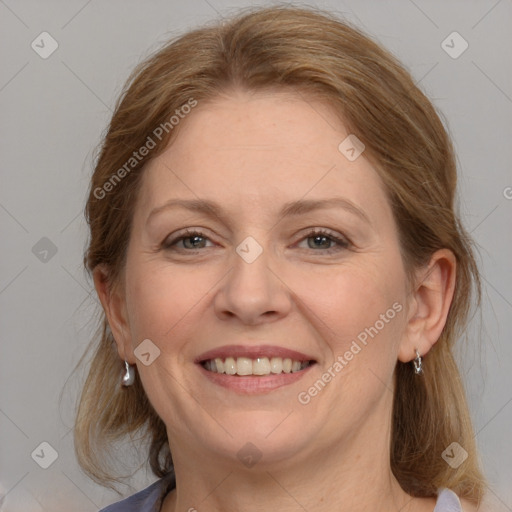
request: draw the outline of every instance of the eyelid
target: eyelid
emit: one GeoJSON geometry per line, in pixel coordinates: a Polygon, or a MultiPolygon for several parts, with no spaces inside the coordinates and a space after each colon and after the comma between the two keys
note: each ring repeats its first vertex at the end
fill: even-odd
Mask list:
{"type": "MultiPolygon", "coordinates": [[[[330,253],[348,249],[353,246],[353,245],[349,238],[343,234],[332,230],[328,228],[320,227],[310,227],[306,228],[306,232],[301,235],[296,243],[297,244],[306,240],[309,238],[319,236],[325,236],[335,242],[339,247],[334,247],[324,250],[320,250],[316,251],[316,252],[329,254],[330,253]]],[[[315,252],[316,249],[310,249],[310,250],[315,252]]]]}
{"type": "MultiPolygon", "coordinates": [[[[211,237],[207,233],[208,230],[204,228],[198,228],[190,227],[179,230],[166,236],[162,242],[160,247],[164,249],[172,247],[173,245],[182,240],[194,236],[200,236],[212,242],[211,237]]],[[[193,250],[189,250],[190,253],[193,250]]]]}
{"type": "MultiPolygon", "coordinates": [[[[317,227],[311,226],[302,230],[302,233],[294,244],[294,246],[310,238],[318,236],[325,236],[338,245],[324,250],[320,249],[305,249],[311,251],[326,254],[342,251],[353,247],[351,240],[343,234],[324,227],[317,227]]],[[[161,243],[160,248],[164,250],[170,250],[176,244],[185,239],[197,236],[209,241],[215,245],[215,243],[207,233],[208,229],[189,227],[171,234],[166,237],[161,243]],[[169,237],[171,239],[168,243],[169,237]]],[[[178,252],[193,253],[207,247],[194,249],[176,249],[178,252]]]]}
{"type": "Polygon", "coordinates": [[[312,236],[322,234],[334,238],[338,238],[349,243],[351,243],[347,236],[340,232],[333,230],[329,228],[318,226],[310,226],[303,229],[300,235],[300,240],[312,236]]]}

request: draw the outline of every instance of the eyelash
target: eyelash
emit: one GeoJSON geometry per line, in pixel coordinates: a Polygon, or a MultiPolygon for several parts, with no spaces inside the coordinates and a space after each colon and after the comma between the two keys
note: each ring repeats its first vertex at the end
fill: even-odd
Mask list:
{"type": "MultiPolygon", "coordinates": [[[[300,239],[299,242],[314,237],[323,236],[337,243],[339,247],[330,248],[320,252],[329,254],[346,249],[350,246],[350,242],[346,239],[337,236],[325,229],[313,229],[300,239]]],[[[169,241],[165,240],[162,244],[161,248],[167,250],[171,250],[172,246],[176,245],[180,241],[194,237],[199,237],[210,240],[201,231],[195,230],[186,230],[185,233],[169,241]]],[[[186,252],[194,253],[194,249],[180,249],[186,252]]],[[[318,250],[310,249],[313,251],[318,252],[318,250]]]]}

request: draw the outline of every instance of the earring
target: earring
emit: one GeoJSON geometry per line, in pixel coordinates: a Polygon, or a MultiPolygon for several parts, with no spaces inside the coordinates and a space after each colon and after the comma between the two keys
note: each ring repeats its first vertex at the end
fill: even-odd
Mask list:
{"type": "Polygon", "coordinates": [[[135,378],[135,371],[134,367],[130,365],[126,360],[125,362],[125,366],[126,372],[123,377],[122,380],[122,385],[125,386],[129,386],[133,385],[135,378]]]}
{"type": "Polygon", "coordinates": [[[421,374],[423,373],[422,364],[422,359],[417,349],[415,350],[416,354],[416,357],[413,362],[415,374],[421,374]]]}

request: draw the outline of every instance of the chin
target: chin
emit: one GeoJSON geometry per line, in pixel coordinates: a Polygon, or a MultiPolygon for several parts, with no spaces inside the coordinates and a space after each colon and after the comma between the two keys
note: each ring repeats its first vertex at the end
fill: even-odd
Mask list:
{"type": "Polygon", "coordinates": [[[290,414],[280,409],[280,411],[256,411],[240,412],[232,416],[228,416],[224,424],[229,432],[229,434],[216,426],[211,426],[216,432],[215,436],[205,437],[206,433],[202,432],[203,441],[208,445],[206,449],[213,452],[217,452],[216,456],[224,457],[231,463],[242,464],[249,468],[257,465],[257,469],[265,469],[276,468],[289,464],[291,459],[296,459],[298,455],[312,445],[314,434],[305,430],[304,424],[309,418],[303,418],[299,425],[295,411],[290,414]]]}

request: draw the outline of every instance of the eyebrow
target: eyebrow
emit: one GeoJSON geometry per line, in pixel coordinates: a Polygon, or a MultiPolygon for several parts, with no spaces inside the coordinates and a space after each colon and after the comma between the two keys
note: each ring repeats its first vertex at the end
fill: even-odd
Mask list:
{"type": "MultiPolygon", "coordinates": [[[[278,214],[280,218],[303,215],[315,210],[335,208],[341,208],[357,216],[362,220],[371,225],[371,221],[365,212],[349,200],[341,197],[332,197],[332,198],[309,200],[298,200],[285,203],[278,214]]],[[[227,215],[219,204],[209,200],[201,199],[171,199],[162,205],[155,208],[151,211],[148,217],[147,222],[155,215],[163,211],[174,208],[183,208],[198,213],[202,213],[223,222],[227,221],[227,215]]]]}

